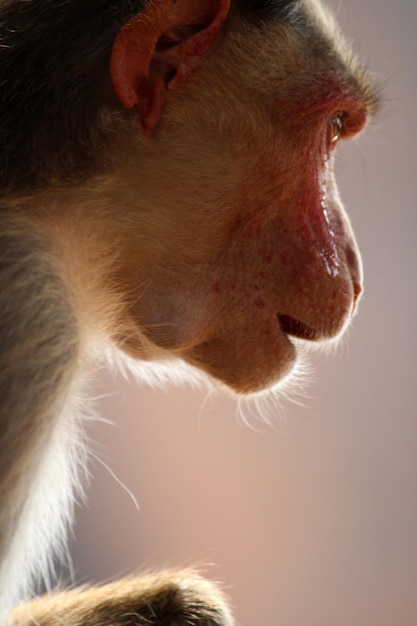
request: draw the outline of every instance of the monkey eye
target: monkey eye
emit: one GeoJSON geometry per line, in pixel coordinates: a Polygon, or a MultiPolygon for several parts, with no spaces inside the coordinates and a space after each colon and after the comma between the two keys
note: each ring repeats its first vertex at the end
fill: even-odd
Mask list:
{"type": "Polygon", "coordinates": [[[330,119],[330,131],[329,136],[331,144],[335,144],[340,138],[342,133],[343,128],[342,113],[338,113],[330,119]]]}

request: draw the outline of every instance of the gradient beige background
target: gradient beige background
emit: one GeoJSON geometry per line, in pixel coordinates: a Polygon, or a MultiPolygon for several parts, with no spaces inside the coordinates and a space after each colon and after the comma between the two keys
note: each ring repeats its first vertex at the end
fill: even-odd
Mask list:
{"type": "Polygon", "coordinates": [[[218,398],[203,405],[205,396],[185,389],[156,392],[104,376],[98,392],[111,394],[101,402],[100,411],[118,426],[99,425],[101,455],[138,498],[140,512],[108,473],[96,465],[88,506],[79,512],[72,551],[77,581],[106,579],[148,566],[158,567],[181,563],[212,562],[209,575],[224,581],[241,626],[416,626],[417,620],[417,401],[417,2],[413,0],[334,0],[328,3],[339,12],[342,23],[384,84],[385,109],[367,134],[338,155],[340,187],[361,245],[366,272],[366,294],[348,341],[336,355],[316,358],[316,381],[309,388],[304,408],[289,403],[276,413],[274,428],[258,424],[258,433],[238,421],[232,401],[218,398]]]}

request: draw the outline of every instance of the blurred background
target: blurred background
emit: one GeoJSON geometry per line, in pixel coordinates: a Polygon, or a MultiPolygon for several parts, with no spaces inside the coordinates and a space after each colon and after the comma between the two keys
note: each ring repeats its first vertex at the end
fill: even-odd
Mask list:
{"type": "Polygon", "coordinates": [[[102,581],[146,568],[208,562],[207,575],[224,583],[240,626],[415,626],[417,622],[417,116],[417,3],[413,0],[328,0],[345,29],[384,86],[384,111],[364,136],[340,150],[337,165],[340,188],[364,256],[366,293],[348,340],[335,355],[314,358],[316,376],[300,406],[283,402],[269,427],[251,417],[252,429],[239,420],[233,400],[210,397],[186,388],[154,391],[103,372],[97,393],[105,395],[99,404],[99,412],[117,425],[95,424],[98,453],[122,482],[135,494],[140,510],[100,462],[91,468],[94,477],[87,505],[79,509],[72,552],[76,582],[102,581]]]}

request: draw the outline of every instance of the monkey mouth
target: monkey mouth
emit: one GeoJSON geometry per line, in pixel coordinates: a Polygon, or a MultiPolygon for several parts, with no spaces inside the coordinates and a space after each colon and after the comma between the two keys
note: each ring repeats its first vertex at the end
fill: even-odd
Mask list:
{"type": "Polygon", "coordinates": [[[277,315],[281,330],[284,334],[306,340],[313,341],[317,340],[318,338],[317,332],[315,330],[299,320],[290,316],[283,314],[279,314],[277,315]]]}

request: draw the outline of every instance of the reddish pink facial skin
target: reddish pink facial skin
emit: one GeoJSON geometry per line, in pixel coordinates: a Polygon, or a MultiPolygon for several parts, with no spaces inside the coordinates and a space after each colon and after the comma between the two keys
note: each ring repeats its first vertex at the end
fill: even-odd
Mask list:
{"type": "MultiPolygon", "coordinates": [[[[361,264],[353,236],[339,199],[332,172],[332,156],[326,151],[329,141],[327,124],[321,124],[309,148],[295,155],[290,190],[281,191],[279,171],[286,172],[288,162],[264,163],[263,178],[246,176],[239,192],[243,198],[235,207],[230,207],[230,219],[224,223],[209,224],[210,214],[196,216],[195,232],[207,232],[206,241],[195,251],[190,250],[189,266],[198,268],[196,259],[205,249],[207,261],[188,286],[160,276],[158,293],[148,295],[151,309],[141,312],[141,320],[153,342],[176,353],[241,393],[255,392],[285,377],[291,370],[297,357],[297,352],[288,329],[303,339],[325,340],[337,336],[352,317],[361,289],[361,264]],[[280,317],[296,320],[289,325],[280,324],[280,317]],[[212,240],[220,242],[218,248],[212,249],[212,240]],[[251,208],[244,213],[242,205],[251,208]]],[[[181,238],[181,225],[177,224],[176,236],[181,238]]]]}
{"type": "MultiPolygon", "coordinates": [[[[179,299],[177,294],[185,288],[164,284],[162,301],[157,297],[159,311],[170,309],[170,321],[175,320],[172,335],[166,327],[162,337],[149,326],[149,336],[159,345],[174,350],[184,358],[240,392],[246,393],[259,390],[286,376],[292,368],[297,355],[292,339],[281,329],[279,315],[294,318],[313,331],[310,337],[304,330],[302,338],[329,339],[339,334],[352,315],[361,290],[361,267],[353,236],[340,204],[327,161],[322,157],[322,171],[316,168],[317,158],[300,169],[299,184],[294,186],[294,196],[284,200],[279,197],[268,206],[251,212],[244,220],[239,213],[223,233],[224,249],[220,256],[211,258],[210,267],[203,270],[204,279],[191,285],[189,295],[179,299]]],[[[155,309],[149,317],[154,319],[155,309]]]]}
{"type": "Polygon", "coordinates": [[[291,370],[296,358],[296,351],[290,337],[282,331],[278,316],[287,316],[301,322],[302,326],[294,326],[302,338],[329,339],[338,335],[352,317],[361,292],[362,277],[360,259],[350,227],[339,200],[331,168],[332,157],[328,155],[325,147],[328,140],[325,133],[316,150],[300,156],[299,174],[290,198],[279,196],[270,205],[261,207],[244,218],[239,214],[230,228],[233,234],[226,256],[226,270],[222,259],[213,294],[218,296],[218,303],[212,302],[218,322],[214,333],[216,337],[194,347],[188,352],[191,361],[208,366],[208,371],[242,391],[257,391],[258,380],[278,380],[291,370]],[[240,355],[241,367],[230,368],[223,354],[240,355]],[[229,289],[231,277],[236,290],[229,289]],[[248,345],[247,336],[253,339],[248,345]]]}

